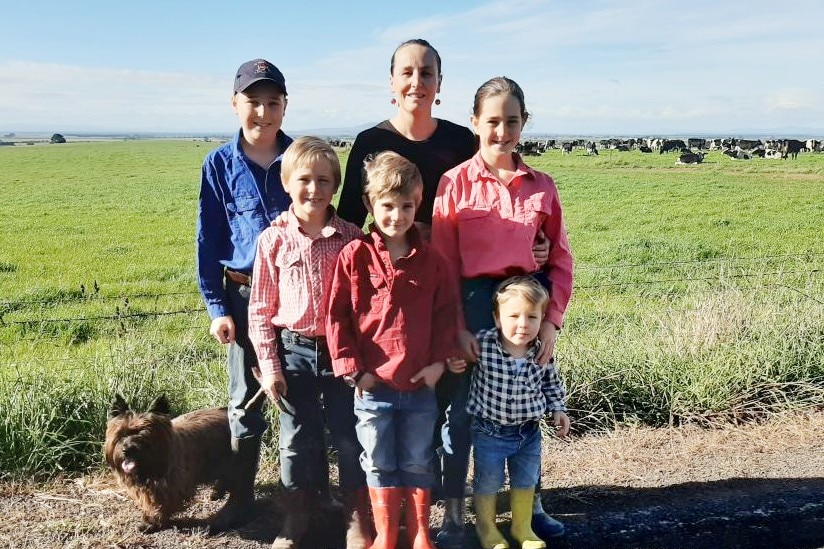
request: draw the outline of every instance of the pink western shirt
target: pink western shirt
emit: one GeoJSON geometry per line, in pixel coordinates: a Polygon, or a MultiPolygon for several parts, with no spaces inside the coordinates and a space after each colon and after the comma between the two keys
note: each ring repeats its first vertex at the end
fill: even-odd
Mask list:
{"type": "Polygon", "coordinates": [[[538,231],[542,230],[550,243],[549,257],[544,269],[551,284],[551,299],[545,318],[560,328],[563,324],[563,317],[572,292],[573,262],[564,224],[559,196],[553,179],[548,175],[530,168],[515,154],[516,174],[508,184],[501,183],[487,168],[480,154],[476,153],[473,157],[445,173],[441,178],[433,210],[432,243],[457,271],[456,278],[473,278],[485,276],[500,278],[521,274],[533,273],[538,270],[532,250],[538,231]]]}
{"type": "Polygon", "coordinates": [[[276,328],[285,328],[308,337],[325,336],[326,316],[333,273],[339,252],[349,242],[363,234],[357,226],[339,218],[330,206],[331,218],[318,236],[313,239],[305,234],[291,208],[279,216],[259,237],[253,271],[249,310],[249,337],[255,349],[262,374],[270,374],[280,371],[281,367],[277,352],[276,328]]]}
{"type": "Polygon", "coordinates": [[[395,390],[410,391],[421,387],[423,382],[411,383],[410,379],[424,367],[456,354],[457,323],[459,300],[457,289],[446,261],[421,238],[416,228],[411,228],[408,234],[412,246],[409,254],[393,263],[380,234],[373,228],[370,233],[350,243],[341,251],[336,268],[329,308],[327,338],[335,374],[339,376],[359,371],[372,373],[395,390]]]}

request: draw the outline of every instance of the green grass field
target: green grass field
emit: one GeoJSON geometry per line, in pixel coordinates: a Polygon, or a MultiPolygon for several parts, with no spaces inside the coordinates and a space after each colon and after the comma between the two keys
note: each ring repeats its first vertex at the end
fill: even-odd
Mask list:
{"type": "MultiPolygon", "coordinates": [[[[715,151],[699,166],[675,166],[675,156],[603,151],[597,158],[551,151],[526,162],[556,176],[576,263],[576,288],[557,352],[569,391],[569,405],[578,429],[609,428],[620,423],[657,424],[751,420],[781,409],[820,405],[824,378],[824,155],[803,154],[795,161],[766,160],[734,161],[715,151]]],[[[178,411],[225,402],[224,353],[208,335],[208,321],[195,285],[193,239],[201,161],[215,143],[158,140],[101,142],[0,148],[0,189],[6,205],[0,221],[0,475],[46,475],[98,466],[106,409],[115,391],[121,391],[139,407],[165,391],[178,411]]]]}

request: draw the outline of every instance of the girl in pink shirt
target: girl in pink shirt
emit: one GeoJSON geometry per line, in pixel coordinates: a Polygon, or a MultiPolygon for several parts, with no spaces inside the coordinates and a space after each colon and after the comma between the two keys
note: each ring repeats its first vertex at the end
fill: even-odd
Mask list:
{"type": "MultiPolygon", "coordinates": [[[[478,138],[480,149],[473,157],[445,173],[440,180],[433,211],[432,243],[453,265],[453,274],[461,283],[464,326],[460,333],[461,346],[470,362],[478,358],[479,348],[474,333],[493,327],[492,296],[499,282],[513,275],[532,275],[546,287],[550,294],[550,301],[540,327],[539,336],[541,347],[536,362],[547,365],[553,358],[555,343],[572,290],[573,264],[557,189],[551,176],[526,166],[515,150],[528,117],[523,92],[517,83],[506,77],[496,77],[483,84],[476,92],[471,123],[478,138]],[[535,242],[543,237],[549,241],[549,258],[542,267],[536,263],[532,249],[535,242]]],[[[536,492],[532,524],[534,530],[541,538],[556,537],[564,533],[563,525],[546,514],[541,505],[540,494],[536,492]]],[[[462,396],[468,395],[469,383],[465,361],[459,360],[448,363],[450,372],[463,373],[462,396]]],[[[460,406],[461,396],[453,396],[452,407],[460,406]]]]}

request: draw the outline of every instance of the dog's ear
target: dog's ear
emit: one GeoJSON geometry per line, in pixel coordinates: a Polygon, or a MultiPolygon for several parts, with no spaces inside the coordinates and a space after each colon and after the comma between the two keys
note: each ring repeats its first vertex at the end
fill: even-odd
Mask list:
{"type": "Polygon", "coordinates": [[[112,419],[125,413],[129,410],[129,406],[122,395],[119,393],[117,393],[113,402],[112,403],[108,412],[108,418],[112,419]]]}
{"type": "Polygon", "coordinates": [[[171,413],[169,404],[165,394],[163,394],[155,399],[150,405],[148,411],[151,413],[166,415],[170,415],[171,413]]]}

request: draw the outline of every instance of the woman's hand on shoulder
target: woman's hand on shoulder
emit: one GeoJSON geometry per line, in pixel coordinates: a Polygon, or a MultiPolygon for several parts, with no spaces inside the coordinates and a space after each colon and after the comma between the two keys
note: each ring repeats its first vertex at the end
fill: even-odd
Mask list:
{"type": "Polygon", "coordinates": [[[539,333],[539,339],[541,342],[541,347],[536,360],[540,365],[544,366],[548,365],[553,356],[557,337],[558,329],[552,322],[544,321],[541,325],[539,333]]]}

